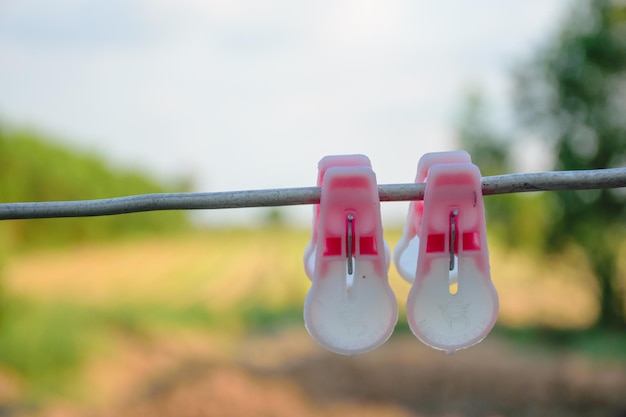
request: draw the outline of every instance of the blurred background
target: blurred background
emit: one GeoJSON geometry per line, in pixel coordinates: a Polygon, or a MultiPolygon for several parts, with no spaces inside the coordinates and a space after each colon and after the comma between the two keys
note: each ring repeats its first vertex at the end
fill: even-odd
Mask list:
{"type": "MultiPolygon", "coordinates": [[[[494,0],[462,1],[315,2],[179,1],[7,0],[0,2],[0,202],[74,200],[171,191],[210,191],[307,186],[315,183],[318,160],[326,154],[363,153],[370,157],[380,183],[412,182],[419,157],[426,152],[466,148],[485,176],[526,171],[608,168],[626,166],[626,4],[621,1],[579,0],[500,2],[494,0]]],[[[497,326],[483,343],[449,357],[424,346],[409,332],[403,311],[392,339],[376,351],[355,357],[337,356],[318,347],[303,328],[302,307],[309,285],[301,260],[310,232],[311,207],[148,213],[96,218],[0,221],[0,416],[322,416],[626,416],[626,192],[618,189],[486,197],[492,275],[502,305],[497,326]]],[[[392,247],[398,242],[408,204],[384,203],[385,237],[392,247]]],[[[402,309],[410,288],[391,266],[390,280],[402,309]]]]}

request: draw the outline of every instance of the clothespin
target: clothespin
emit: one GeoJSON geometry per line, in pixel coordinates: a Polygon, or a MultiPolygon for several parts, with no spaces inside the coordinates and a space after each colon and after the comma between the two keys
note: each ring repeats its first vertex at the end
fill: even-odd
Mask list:
{"type": "MultiPolygon", "coordinates": [[[[402,237],[394,249],[394,263],[401,277],[409,283],[414,283],[417,267],[419,243],[419,233],[424,207],[424,201],[412,201],[409,206],[409,210],[402,237]]],[[[434,165],[448,163],[471,163],[471,156],[465,150],[458,151],[427,153],[419,159],[415,183],[425,183],[428,176],[429,169],[434,165]]],[[[458,271],[457,264],[455,261],[455,267],[450,273],[450,278],[453,283],[457,281],[458,271]]]]}
{"type": "Polygon", "coordinates": [[[322,159],[320,166],[321,185],[322,189],[318,215],[314,223],[318,233],[313,232],[315,248],[305,253],[305,268],[309,256],[314,256],[314,265],[311,275],[312,285],[307,295],[304,308],[304,319],[307,330],[320,345],[336,353],[351,355],[366,352],[379,346],[389,338],[397,321],[397,302],[388,282],[389,259],[383,238],[379,196],[375,175],[369,164],[346,166],[327,166],[322,159]]]}
{"type": "MultiPolygon", "coordinates": [[[[480,342],[494,326],[498,311],[498,296],[491,280],[481,185],[480,169],[466,160],[469,155],[458,153],[453,155],[426,155],[419,165],[427,174],[423,206],[420,214],[412,214],[417,220],[417,234],[420,238],[415,276],[406,305],[408,323],[413,333],[424,343],[436,349],[443,350],[450,354],[480,342]],[[466,159],[460,163],[431,163],[435,160],[439,162],[447,158],[451,160],[466,159]],[[450,272],[458,268],[457,278],[452,277],[450,272]]],[[[397,259],[403,258],[401,253],[397,259]]]]}
{"type": "MultiPolygon", "coordinates": [[[[366,155],[331,155],[323,157],[318,164],[318,169],[317,186],[321,187],[323,182],[324,176],[327,170],[332,167],[339,167],[362,166],[371,168],[371,162],[366,155]]],[[[319,222],[320,204],[313,205],[313,222],[311,234],[311,238],[305,250],[304,257],[304,261],[305,271],[310,280],[312,279],[315,266],[315,250],[317,246],[318,228],[319,222]]]]}

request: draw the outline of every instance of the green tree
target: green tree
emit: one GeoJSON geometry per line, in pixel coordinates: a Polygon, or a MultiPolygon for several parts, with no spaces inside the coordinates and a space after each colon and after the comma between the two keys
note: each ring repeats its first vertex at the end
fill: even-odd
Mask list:
{"type": "MultiPolygon", "coordinates": [[[[5,129],[0,123],[0,202],[54,201],[108,198],[134,194],[188,191],[189,182],[171,185],[164,184],[137,170],[114,167],[98,155],[70,148],[31,131],[5,129]]],[[[67,244],[105,239],[112,239],[131,235],[184,230],[190,226],[186,213],[179,211],[163,211],[111,216],[79,218],[18,220],[0,222],[0,250],[5,251],[11,248],[23,248],[46,245],[67,244]]]]}
{"type": "MultiPolygon", "coordinates": [[[[549,140],[555,154],[555,170],[593,169],[624,166],[626,159],[626,5],[606,0],[580,0],[550,46],[540,51],[529,65],[517,74],[518,89],[516,106],[523,126],[538,130],[539,134],[549,140]]],[[[553,194],[560,207],[544,231],[549,248],[557,251],[572,243],[584,248],[597,279],[600,310],[597,325],[601,327],[626,328],[623,277],[618,276],[617,262],[626,227],[626,195],[618,190],[592,190],[594,191],[562,192],[553,194]]]]}
{"type": "Polygon", "coordinates": [[[495,127],[490,124],[488,115],[489,109],[485,98],[479,89],[475,88],[467,93],[462,105],[457,128],[459,141],[462,149],[468,150],[472,156],[473,162],[480,167],[482,175],[486,176],[503,174],[509,171],[511,167],[510,152],[510,141],[508,137],[498,132],[495,127]]]}
{"type": "MultiPolygon", "coordinates": [[[[500,175],[514,172],[514,165],[512,147],[514,140],[510,135],[502,132],[489,122],[490,108],[487,101],[479,89],[475,88],[467,93],[461,107],[457,122],[457,134],[460,147],[471,154],[473,163],[479,167],[483,176],[500,175]]],[[[525,250],[542,250],[543,229],[550,220],[546,212],[546,196],[541,194],[525,195],[508,194],[485,198],[485,202],[488,230],[491,238],[496,238],[498,243],[510,248],[521,248],[525,250]]]]}

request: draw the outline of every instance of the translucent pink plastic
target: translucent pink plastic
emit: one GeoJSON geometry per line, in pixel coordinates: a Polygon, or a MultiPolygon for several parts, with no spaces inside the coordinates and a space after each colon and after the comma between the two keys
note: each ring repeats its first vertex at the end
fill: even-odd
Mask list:
{"type": "MultiPolygon", "coordinates": [[[[378,191],[375,175],[370,166],[330,166],[322,173],[320,169],[322,191],[317,220],[317,235],[313,240],[315,247],[312,251],[307,249],[308,256],[314,255],[314,263],[311,275],[312,285],[305,300],[304,317],[307,330],[320,345],[333,352],[350,355],[366,352],[379,346],[389,338],[397,321],[398,312],[396,299],[389,285],[387,272],[389,264],[383,237],[378,191]],[[352,256],[353,273],[348,275],[347,268],[350,252],[352,256]],[[350,239],[353,246],[347,245],[350,239]]],[[[308,258],[305,254],[305,266],[308,258]]]]}
{"type": "MultiPolygon", "coordinates": [[[[424,201],[412,201],[409,206],[409,210],[402,237],[394,249],[394,263],[401,277],[409,283],[413,283],[415,276],[417,265],[419,242],[419,230],[421,222],[424,205],[424,201]]],[[[471,156],[466,151],[461,150],[457,151],[429,153],[422,156],[418,163],[416,178],[414,183],[422,183],[426,182],[429,170],[433,165],[451,163],[471,163],[471,156]]],[[[456,281],[458,274],[458,268],[455,268],[451,273],[451,280],[456,281]]]]}
{"type": "MultiPolygon", "coordinates": [[[[321,187],[323,182],[324,176],[327,170],[332,167],[339,167],[362,166],[371,168],[371,163],[368,157],[364,155],[356,154],[354,155],[332,155],[323,157],[318,164],[318,171],[317,186],[321,187]]],[[[314,271],[315,254],[318,232],[320,204],[313,205],[313,221],[311,234],[311,238],[305,250],[304,257],[304,261],[305,271],[308,277],[312,279],[314,271]]]]}

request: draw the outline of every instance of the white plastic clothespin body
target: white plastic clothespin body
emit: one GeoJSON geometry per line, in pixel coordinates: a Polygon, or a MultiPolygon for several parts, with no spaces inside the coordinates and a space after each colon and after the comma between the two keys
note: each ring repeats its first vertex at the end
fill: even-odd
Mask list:
{"type": "MultiPolygon", "coordinates": [[[[330,166],[323,173],[321,196],[314,251],[307,249],[307,253],[314,253],[314,267],[311,276],[312,284],[305,301],[304,318],[307,330],[320,345],[334,352],[348,355],[366,352],[379,346],[389,338],[397,321],[398,312],[396,299],[389,285],[387,272],[389,264],[383,239],[379,197],[375,175],[370,166],[330,166]]],[[[308,258],[305,253],[305,267],[308,258]]]]}
{"type": "Polygon", "coordinates": [[[478,343],[487,335],[494,325],[498,315],[498,296],[491,280],[481,184],[481,176],[479,168],[469,162],[433,164],[428,170],[423,206],[418,233],[420,237],[415,279],[407,300],[407,319],[413,333],[423,342],[431,347],[451,353],[478,343]],[[450,274],[458,266],[458,287],[454,293],[450,274]]]}

